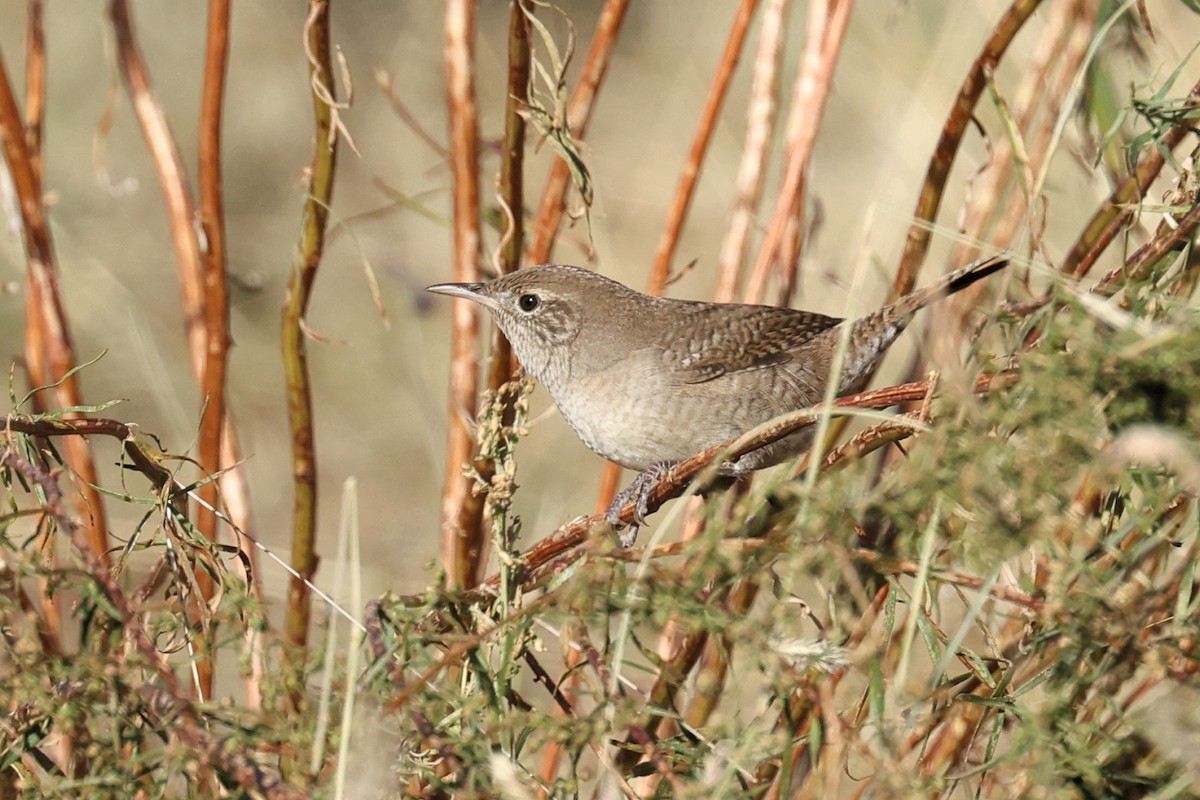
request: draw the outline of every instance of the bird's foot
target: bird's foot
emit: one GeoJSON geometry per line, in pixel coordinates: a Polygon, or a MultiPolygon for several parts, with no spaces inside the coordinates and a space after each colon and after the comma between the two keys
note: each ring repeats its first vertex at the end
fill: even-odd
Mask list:
{"type": "Polygon", "coordinates": [[[627,548],[634,544],[640,527],[650,512],[648,505],[653,488],[667,473],[672,465],[666,462],[654,464],[639,473],[631,483],[615,497],[605,513],[605,520],[615,528],[622,524],[621,515],[622,508],[631,502],[635,503],[633,517],[627,528],[619,531],[618,542],[620,547],[627,548]]]}

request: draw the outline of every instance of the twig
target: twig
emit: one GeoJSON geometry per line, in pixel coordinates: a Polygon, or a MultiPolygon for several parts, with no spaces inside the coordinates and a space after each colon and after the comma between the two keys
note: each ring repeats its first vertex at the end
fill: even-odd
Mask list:
{"type": "Polygon", "coordinates": [[[195,227],[196,210],[184,163],[160,103],[154,92],[147,67],[138,48],[131,14],[127,0],[111,0],[109,10],[117,45],[117,60],[158,176],[166,204],[169,225],[179,267],[185,324],[192,361],[198,376],[206,359],[205,347],[203,266],[195,227]]]}
{"type": "Polygon", "coordinates": [[[821,473],[851,463],[887,445],[902,441],[917,432],[911,423],[907,424],[896,422],[886,422],[866,428],[841,445],[826,452],[821,463],[821,473]]]}
{"type": "MultiPolygon", "coordinates": [[[[1007,247],[1034,199],[1028,195],[1034,181],[1031,175],[1052,154],[1048,152],[1052,129],[1084,56],[1094,28],[1096,4],[1086,1],[1054,4],[1045,17],[1043,31],[1030,59],[1023,67],[1020,83],[1014,91],[1011,112],[1012,127],[1006,134],[993,136],[987,164],[970,185],[970,192],[960,228],[964,239],[955,243],[947,260],[951,264],[966,263],[979,255],[978,242],[986,240],[997,248],[1007,247]],[[1019,154],[1023,172],[1027,177],[1022,190],[1005,193],[1005,187],[1013,182],[1019,154]],[[1035,129],[1034,122],[1043,103],[1045,108],[1040,125],[1035,129]],[[989,235],[987,226],[998,217],[999,221],[989,235]],[[1059,63],[1057,81],[1052,75],[1055,63],[1059,63]]],[[[958,326],[986,288],[982,283],[961,291],[948,301],[958,326]]]]}
{"type": "MultiPolygon", "coordinates": [[[[46,50],[44,30],[44,5],[42,0],[30,0],[27,7],[28,18],[26,35],[25,108],[24,136],[34,191],[39,207],[43,193],[43,163],[42,140],[46,101],[46,50]]],[[[50,582],[44,577],[39,579],[43,613],[38,618],[44,652],[49,655],[61,652],[62,626],[60,602],[54,598],[50,582]],[[55,649],[45,649],[53,641],[55,649]]],[[[29,338],[26,344],[27,354],[46,333],[42,332],[35,338],[29,338]]],[[[65,736],[62,745],[64,752],[73,749],[73,737],[65,736]]],[[[25,323],[31,331],[43,327],[35,317],[25,323]]],[[[45,559],[51,563],[54,558],[54,548],[48,547],[43,550],[45,559]]],[[[68,450],[73,463],[77,457],[75,450],[68,450]]],[[[37,379],[36,384],[46,385],[52,381],[37,379]]],[[[87,484],[87,491],[91,492],[91,484],[87,484]]],[[[81,518],[86,518],[81,507],[81,518]]],[[[24,230],[28,223],[21,222],[24,230]]]]}
{"type": "MultiPolygon", "coordinates": [[[[1174,220],[1173,224],[1137,249],[1128,260],[1126,269],[1131,279],[1136,280],[1144,275],[1148,269],[1173,250],[1179,249],[1193,238],[1200,223],[1200,200],[1196,200],[1186,213],[1174,220]]],[[[1110,275],[1114,281],[1117,270],[1105,276],[1101,283],[1110,283],[1110,275]]]]}
{"type": "MultiPolygon", "coordinates": [[[[929,574],[933,580],[978,591],[986,589],[992,597],[1021,606],[1035,612],[1041,612],[1045,603],[1039,598],[1014,588],[1002,586],[988,586],[987,582],[979,577],[949,570],[935,570],[929,574]]],[[[920,564],[915,561],[904,559],[897,560],[889,559],[881,552],[870,549],[858,548],[850,551],[850,556],[857,561],[869,564],[880,572],[891,574],[916,575],[920,570],[920,564]]]]}
{"type": "MultiPolygon", "coordinates": [[[[127,0],[110,0],[109,11],[117,44],[117,60],[164,194],[172,240],[175,248],[183,300],[183,314],[193,370],[204,394],[210,392],[209,378],[220,380],[219,397],[208,397],[208,404],[215,403],[216,413],[206,413],[201,417],[200,468],[212,475],[220,470],[220,443],[224,409],[224,344],[218,345],[221,365],[213,371],[209,353],[209,324],[227,327],[224,294],[224,264],[213,264],[211,248],[205,263],[196,229],[197,213],[184,162],[153,87],[147,67],[138,48],[132,16],[127,0]],[[217,309],[206,309],[206,302],[214,292],[221,295],[217,309]],[[208,318],[209,313],[218,313],[221,318],[208,318]],[[220,288],[209,285],[216,279],[220,288]]],[[[209,97],[210,91],[222,92],[222,85],[207,71],[218,66],[223,77],[224,66],[211,64],[217,44],[210,35],[201,124],[201,146],[209,160],[206,168],[210,182],[214,176],[217,184],[207,190],[217,195],[217,206],[208,209],[220,214],[220,176],[213,149],[219,146],[219,127],[213,133],[210,128],[214,112],[219,126],[220,97],[209,97]],[[217,142],[204,142],[215,135],[217,142]]],[[[201,657],[198,661],[199,691],[204,698],[212,695],[213,667],[201,641],[201,657]]],[[[209,541],[216,541],[216,518],[201,506],[197,510],[197,528],[209,541]]],[[[199,568],[195,576],[203,602],[211,598],[215,589],[211,575],[199,568]]],[[[202,496],[210,505],[216,502],[216,485],[204,486],[202,496]]],[[[217,253],[223,260],[223,234],[217,230],[217,253]]],[[[194,615],[203,613],[199,604],[192,609],[194,615]]]]}
{"type": "MultiPolygon", "coordinates": [[[[1166,164],[1166,156],[1192,131],[1186,121],[1172,126],[1142,159],[1130,175],[1126,176],[1088,223],[1063,261],[1061,267],[1063,273],[1079,279],[1087,274],[1101,254],[1134,217],[1137,205],[1166,164]]],[[[1109,292],[1119,276],[1127,275],[1127,270],[1111,272],[1103,277],[1096,288],[1101,292],[1109,292]]],[[[1025,340],[1026,348],[1033,347],[1040,339],[1040,327],[1029,331],[1025,340]]],[[[1032,311],[1053,301],[1053,292],[1048,292],[1043,297],[1033,301],[1032,311]]],[[[1168,235],[1159,246],[1149,242],[1148,247],[1164,247],[1163,253],[1176,244],[1172,235],[1168,235]]],[[[1188,98],[1200,98],[1200,81],[1189,92],[1188,98]]]]}
{"type": "Polygon", "coordinates": [[[396,114],[410,129],[436,153],[448,160],[450,156],[449,150],[429,133],[415,116],[407,108],[396,94],[394,77],[382,70],[377,70],[375,74],[376,84],[382,92],[396,114]]]}
{"type": "MultiPolygon", "coordinates": [[[[1099,256],[1136,214],[1136,206],[1166,163],[1166,154],[1175,148],[1192,129],[1186,121],[1172,126],[1143,158],[1132,174],[1127,176],[1113,191],[1108,200],[1092,218],[1064,259],[1061,268],[1063,273],[1079,278],[1087,274],[1099,256]]],[[[1188,96],[1192,98],[1200,97],[1200,82],[1191,89],[1188,96]]]]}
{"type": "MultiPolygon", "coordinates": [[[[199,531],[211,541],[217,541],[217,516],[209,507],[216,508],[221,494],[235,531],[250,529],[249,508],[242,471],[231,468],[242,461],[233,416],[226,403],[227,366],[230,341],[229,312],[221,142],[224,90],[228,59],[230,0],[210,0],[199,143],[200,221],[204,235],[201,253],[204,271],[202,276],[204,321],[205,357],[203,364],[193,364],[205,403],[197,457],[202,470],[210,475],[220,472],[220,478],[200,485],[194,520],[199,531]]],[[[248,630],[246,640],[251,674],[246,686],[248,705],[255,709],[261,704],[261,682],[265,667],[259,631],[248,630]]],[[[257,549],[248,545],[240,533],[235,533],[235,545],[241,554],[236,563],[250,566],[242,576],[251,595],[262,599],[261,579],[257,564],[257,549]]]]}
{"type": "MultiPolygon", "coordinates": [[[[524,112],[528,99],[531,65],[530,40],[530,23],[526,15],[535,13],[535,7],[526,0],[515,0],[510,11],[507,94],[505,106],[505,126],[499,183],[502,203],[507,210],[506,223],[498,256],[498,272],[504,275],[519,268],[524,246],[524,159],[526,140],[526,121],[524,112]]],[[[508,362],[512,351],[505,347],[503,370],[499,373],[500,380],[489,380],[489,387],[496,391],[512,377],[508,362]]]]}
{"type": "MultiPolygon", "coordinates": [[[[194,520],[197,528],[209,541],[217,541],[217,517],[207,508],[217,506],[219,486],[241,528],[249,527],[244,483],[240,474],[227,468],[241,460],[233,419],[224,402],[229,342],[228,299],[220,153],[220,135],[228,44],[228,1],[216,0],[210,4],[199,140],[200,205],[198,213],[187,179],[187,171],[162,108],[152,88],[148,70],[137,47],[131,14],[126,0],[112,0],[110,11],[118,46],[118,61],[164,193],[177,260],[190,362],[203,399],[197,462],[205,475],[221,474],[219,481],[201,484],[194,520]]],[[[203,570],[196,575],[204,597],[212,597],[212,580],[203,570]]],[[[254,550],[242,547],[246,557],[254,564],[254,550]]],[[[255,570],[250,583],[258,584],[255,570]]]]}
{"type": "MultiPolygon", "coordinates": [[[[505,119],[505,131],[499,180],[499,203],[505,211],[505,227],[495,259],[498,273],[507,275],[520,267],[524,238],[524,159],[526,123],[523,113],[527,102],[530,72],[529,21],[526,15],[533,13],[533,7],[520,0],[510,8],[508,88],[505,119]]],[[[515,365],[510,343],[497,327],[493,326],[487,376],[487,388],[503,400],[502,425],[511,427],[514,417],[514,393],[500,394],[501,387],[513,379],[515,365]]],[[[460,554],[463,585],[472,586],[481,578],[486,564],[488,539],[482,520],[486,499],[472,494],[470,500],[472,513],[478,510],[479,518],[472,520],[474,536],[464,543],[460,528],[458,541],[467,545],[467,552],[460,554]]],[[[475,462],[476,482],[489,486],[497,470],[494,458],[480,456],[475,462]]],[[[466,525],[468,521],[460,517],[460,525],[466,525]]]]}

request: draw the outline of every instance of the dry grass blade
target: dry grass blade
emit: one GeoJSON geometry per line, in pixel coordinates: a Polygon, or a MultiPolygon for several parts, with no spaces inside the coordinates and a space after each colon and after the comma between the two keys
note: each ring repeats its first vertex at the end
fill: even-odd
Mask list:
{"type": "MultiPolygon", "coordinates": [[[[566,121],[571,134],[575,139],[583,140],[596,98],[611,60],[630,0],[606,0],[600,16],[592,43],[581,74],[567,109],[566,121]]],[[[569,165],[564,160],[556,160],[546,181],[536,215],[532,240],[528,252],[528,261],[533,264],[541,264],[549,261],[561,225],[570,173],[569,165]]]]}

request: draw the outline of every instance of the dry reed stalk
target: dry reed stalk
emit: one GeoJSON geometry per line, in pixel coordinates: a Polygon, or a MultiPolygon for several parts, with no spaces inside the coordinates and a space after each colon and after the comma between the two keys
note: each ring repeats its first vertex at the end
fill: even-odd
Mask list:
{"type": "MultiPolygon", "coordinates": [[[[472,420],[478,396],[479,368],[478,336],[480,325],[479,310],[464,302],[453,302],[452,311],[449,423],[441,504],[441,551],[449,582],[453,586],[468,587],[475,585],[488,545],[482,524],[484,498],[474,492],[474,481],[462,468],[473,461],[475,450],[472,420]]],[[[453,279],[458,282],[478,282],[481,246],[478,178],[478,115],[474,86],[475,3],[471,0],[450,0],[446,5],[444,55],[447,78],[453,203],[453,279]]]]}
{"type": "MultiPolygon", "coordinates": [[[[505,219],[501,242],[493,259],[499,274],[510,274],[520,266],[524,237],[524,159],[526,122],[524,116],[530,77],[529,15],[533,7],[523,2],[513,2],[510,12],[508,88],[505,118],[505,131],[501,157],[501,170],[498,181],[499,201],[505,219]]],[[[467,579],[462,585],[473,586],[481,577],[488,561],[488,532],[484,518],[485,496],[477,495],[471,499],[478,502],[478,518],[471,519],[474,529],[468,536],[459,527],[456,547],[465,545],[465,552],[459,553],[458,569],[467,579]]],[[[510,344],[498,328],[493,326],[487,373],[486,388],[495,394],[514,377],[515,365],[510,344]]],[[[471,480],[473,485],[489,485],[497,471],[494,459],[480,455],[474,459],[475,476],[471,480]]],[[[511,426],[514,412],[513,398],[508,395],[502,413],[502,424],[511,426]]],[[[461,527],[469,521],[460,515],[457,522],[461,527]]]]}
{"type": "MultiPolygon", "coordinates": [[[[1095,0],[1078,0],[1053,6],[1045,20],[1045,26],[1028,67],[1014,93],[1009,131],[993,140],[987,165],[971,185],[971,192],[960,229],[963,237],[952,249],[948,261],[952,265],[969,262],[978,252],[977,242],[988,241],[994,248],[1009,248],[1023,222],[1031,232],[1031,250],[1041,251],[1041,225],[1027,215],[1036,199],[1028,194],[1034,189],[1034,175],[1043,173],[1052,154],[1053,132],[1091,42],[1099,7],[1095,0]],[[1022,174],[1017,178],[1018,156],[1022,174]]],[[[932,338],[931,359],[934,364],[955,364],[967,320],[988,287],[978,284],[950,298],[938,320],[942,334],[932,338]]]]}
{"type": "MultiPolygon", "coordinates": [[[[44,126],[46,89],[46,48],[44,32],[44,6],[41,0],[33,0],[29,3],[26,36],[26,96],[23,132],[32,181],[40,202],[43,172],[42,135],[44,126]]],[[[61,651],[62,624],[60,607],[51,595],[49,581],[44,577],[38,580],[43,614],[37,617],[43,640],[55,643],[55,648],[47,653],[61,651]]],[[[53,568],[54,550],[47,541],[47,546],[43,548],[44,558],[47,568],[53,568]]],[[[9,148],[5,147],[6,161],[9,156],[9,148]]],[[[69,750],[70,742],[64,744],[69,750]]],[[[0,60],[0,71],[4,66],[0,60]]]]}
{"type": "MultiPolygon", "coordinates": [[[[225,398],[229,343],[229,323],[220,142],[229,31],[229,5],[223,0],[210,2],[200,123],[199,150],[200,205],[193,198],[183,160],[151,82],[149,71],[138,48],[130,10],[125,0],[114,0],[109,7],[118,46],[118,61],[166,200],[170,229],[177,257],[186,332],[193,374],[201,390],[202,408],[197,462],[205,476],[217,475],[242,460],[235,429],[225,398]],[[197,220],[204,237],[202,242],[196,228],[197,220]]],[[[198,500],[192,518],[197,529],[208,541],[219,541],[218,520],[214,512],[223,494],[231,509],[248,509],[244,479],[234,471],[227,471],[216,481],[206,481],[197,490],[198,500]]],[[[205,601],[212,597],[213,580],[205,570],[199,570],[195,577],[205,601]]],[[[201,690],[206,696],[211,690],[211,666],[202,665],[201,690]]],[[[237,544],[248,564],[256,563],[255,551],[238,538],[237,544]]],[[[249,529],[248,510],[231,517],[240,529],[249,529]]],[[[252,592],[260,594],[257,569],[246,576],[252,592]]]]}
{"type": "MultiPolygon", "coordinates": [[[[227,367],[230,342],[228,285],[226,275],[226,239],[223,200],[223,177],[221,155],[221,132],[229,43],[230,0],[210,0],[205,45],[206,49],[199,129],[199,193],[198,222],[204,238],[199,250],[200,271],[195,277],[200,283],[201,311],[201,338],[204,344],[204,353],[198,377],[203,405],[198,444],[198,459],[202,468],[210,476],[231,465],[222,463],[222,444],[225,439],[225,425],[228,420],[226,400],[227,367]]],[[[217,520],[214,510],[219,502],[218,483],[211,480],[197,489],[200,501],[192,519],[201,534],[211,541],[218,541],[217,520]]]]}
{"type": "Polygon", "coordinates": [[[30,164],[38,187],[42,186],[43,170],[43,151],[42,147],[46,102],[46,49],[44,27],[44,0],[29,0],[27,5],[26,55],[25,74],[26,91],[25,96],[25,137],[27,150],[30,155],[30,164]]]}
{"type": "MultiPolygon", "coordinates": [[[[1033,175],[1039,172],[1050,156],[1049,147],[1054,126],[1091,42],[1099,5],[1093,0],[1077,0],[1052,6],[1047,13],[1040,38],[1014,92],[1011,107],[1012,128],[1007,134],[994,137],[986,166],[971,183],[971,190],[960,229],[965,238],[955,244],[948,259],[949,264],[967,263],[978,255],[977,242],[986,240],[999,249],[1008,247],[1030,207],[1033,175]],[[1019,137],[1023,185],[1014,188],[1017,151],[1013,137],[1019,137]]],[[[987,288],[973,286],[949,299],[949,307],[956,316],[963,317],[987,288]]]]}
{"type": "Polygon", "coordinates": [[[138,46],[131,12],[127,0],[110,0],[109,13],[116,39],[118,64],[157,174],[164,197],[171,235],[179,268],[185,329],[193,365],[202,365],[207,361],[204,297],[204,268],[195,226],[196,208],[183,159],[152,84],[149,71],[138,46]]]}
{"type": "Polygon", "coordinates": [[[784,276],[783,284],[793,284],[797,263],[783,263],[780,256],[785,248],[795,250],[799,244],[788,244],[789,239],[797,235],[796,217],[803,204],[804,182],[832,81],[833,73],[841,49],[853,4],[852,0],[826,0],[810,3],[804,50],[792,94],[792,122],[787,151],[784,155],[784,175],[766,231],[743,295],[744,303],[763,303],[770,271],[773,266],[784,276]]]}
{"type": "Polygon", "coordinates": [[[693,139],[679,176],[675,194],[667,212],[667,218],[657,246],[646,290],[651,295],[661,295],[669,280],[673,260],[694,195],[700,172],[745,43],[746,37],[759,0],[742,0],[731,25],[724,49],[719,59],[716,73],[708,90],[693,139]]]}
{"type": "MultiPolygon", "coordinates": [[[[0,141],[17,201],[21,232],[26,255],[25,349],[26,365],[31,387],[48,387],[49,402],[37,394],[31,399],[35,410],[45,411],[53,404],[62,409],[82,405],[82,393],[75,369],[75,356],[58,280],[58,268],[43,198],[43,168],[42,141],[45,110],[46,51],[41,3],[30,3],[26,40],[26,115],[23,123],[3,60],[0,56],[0,141]]],[[[75,504],[85,527],[82,535],[93,558],[107,570],[109,565],[106,511],[90,446],[85,440],[75,437],[67,443],[67,462],[76,476],[75,504]]],[[[38,624],[40,644],[54,644],[47,656],[60,651],[63,643],[62,613],[49,576],[56,570],[57,542],[49,525],[42,529],[41,559],[45,570],[37,579],[41,596],[38,624]]],[[[89,760],[76,746],[83,723],[81,719],[66,727],[56,748],[63,768],[71,764],[73,777],[81,778],[87,775],[89,760]]],[[[78,419],[83,415],[72,411],[63,418],[78,419]]],[[[21,590],[22,605],[31,606],[21,590]]]]}
{"type": "MultiPolygon", "coordinates": [[[[221,164],[221,135],[228,57],[230,0],[210,0],[199,140],[200,223],[204,231],[206,247],[202,248],[205,354],[204,364],[192,364],[207,405],[202,416],[198,460],[209,476],[221,470],[220,478],[199,488],[199,498],[214,508],[221,502],[232,523],[234,543],[241,555],[234,561],[252,597],[263,599],[257,549],[240,532],[252,529],[247,487],[242,471],[234,468],[242,459],[234,417],[225,400],[230,339],[225,220],[223,197],[224,176],[221,164]]],[[[250,674],[243,685],[248,707],[261,707],[261,684],[266,669],[259,631],[247,630],[244,638],[250,674]]],[[[219,541],[216,515],[199,502],[194,524],[211,541],[219,541]]]]}
{"type": "MultiPolygon", "coordinates": [[[[281,354],[286,386],[289,428],[291,435],[293,491],[292,566],[300,574],[289,581],[284,637],[293,647],[289,668],[295,677],[301,674],[311,611],[309,583],[317,570],[316,539],[317,465],[314,436],[311,380],[308,368],[305,320],[312,289],[324,250],[334,186],[340,133],[331,63],[330,4],[327,0],[309,0],[304,30],[304,41],[314,122],[312,160],[309,167],[298,242],[281,317],[281,354]]],[[[293,704],[300,700],[293,694],[293,704]]]]}
{"type": "MultiPolygon", "coordinates": [[[[893,283],[886,302],[890,302],[912,291],[929,245],[932,228],[937,218],[949,176],[980,98],[990,84],[996,67],[1012,42],[1040,5],[1040,0],[1014,0],[993,30],[963,82],[944,124],[927,169],[893,283]]],[[[974,194],[974,209],[969,204],[964,216],[968,225],[984,225],[998,204],[1000,188],[1013,180],[1014,154],[1005,151],[1008,140],[1004,139],[998,150],[994,149],[989,167],[974,194]]],[[[931,356],[936,368],[949,370],[954,363],[962,341],[964,322],[962,318],[956,318],[952,311],[945,316],[946,323],[932,339],[931,356]]],[[[922,371],[922,353],[914,355],[908,374],[912,376],[922,371]]],[[[880,468],[881,475],[898,456],[890,450],[880,468]]],[[[962,384],[966,379],[951,371],[951,384],[962,384]]],[[[976,299],[984,289],[980,287],[972,297],[976,299]]],[[[971,237],[972,227],[966,227],[966,236],[971,237]]],[[[1032,77],[1028,85],[1036,86],[1032,77]]],[[[975,238],[983,238],[980,231],[975,238]]]]}
{"type": "MultiPolygon", "coordinates": [[[[42,196],[40,155],[30,151],[28,138],[5,65],[0,58],[0,141],[18,202],[22,236],[27,258],[26,287],[26,328],[25,359],[32,387],[55,386],[47,392],[54,401],[45,404],[38,395],[33,400],[43,407],[69,408],[84,405],[78,375],[71,372],[77,365],[59,283],[57,261],[42,196]]],[[[94,487],[100,484],[90,448],[84,440],[74,439],[67,442],[67,462],[78,477],[76,501],[77,511],[86,528],[86,536],[98,558],[108,564],[107,522],[103,497],[94,487]]],[[[29,42],[31,60],[37,65],[45,60],[43,40],[38,38],[29,42]]],[[[44,74],[44,69],[34,68],[34,80],[44,74]]],[[[30,88],[35,96],[44,92],[35,85],[30,88]]],[[[41,122],[35,125],[38,132],[36,140],[41,141],[41,122]]],[[[76,419],[82,415],[73,412],[69,416],[76,419]]]]}
{"type": "MultiPolygon", "coordinates": [[[[514,3],[510,13],[507,85],[507,98],[505,106],[505,126],[499,184],[500,198],[505,211],[505,226],[498,254],[498,274],[506,274],[516,270],[520,265],[525,240],[524,219],[524,172],[527,122],[523,113],[527,98],[531,72],[530,23],[526,15],[534,13],[535,7],[523,0],[514,3]]],[[[506,370],[502,381],[490,387],[496,389],[510,377],[511,371],[506,370]]]]}
{"type": "MultiPolygon", "coordinates": [[[[181,154],[152,85],[149,70],[138,47],[131,11],[126,0],[112,0],[108,9],[117,44],[118,63],[162,188],[178,264],[183,300],[183,313],[191,361],[206,406],[201,418],[198,459],[201,469],[210,476],[221,470],[220,447],[224,420],[225,364],[228,347],[227,301],[225,288],[223,223],[220,218],[219,129],[227,29],[210,30],[208,59],[221,58],[219,62],[210,61],[206,69],[201,122],[201,171],[207,216],[199,217],[206,234],[206,249],[201,246],[196,228],[197,210],[181,154]]],[[[217,541],[215,515],[208,509],[217,503],[217,485],[211,481],[199,488],[200,500],[193,514],[197,530],[209,541],[217,541]]],[[[207,643],[200,637],[197,666],[200,697],[211,698],[214,674],[207,643]]],[[[203,607],[214,594],[214,580],[207,571],[198,568],[194,577],[201,596],[195,600],[191,613],[201,619],[205,613],[203,607]]]]}
{"type": "Polygon", "coordinates": [[[718,276],[713,298],[717,302],[733,302],[741,282],[750,231],[754,223],[761,198],[771,136],[774,130],[779,98],[779,70],[783,55],[789,0],[768,0],[764,6],[760,25],[759,44],[754,63],[747,113],[746,132],[735,184],[735,200],[726,234],[723,240],[717,263],[718,276]]]}
{"type": "Polygon", "coordinates": [[[964,81],[944,125],[928,167],[913,214],[914,221],[910,228],[887,302],[891,302],[913,290],[919,269],[930,243],[930,225],[936,220],[947,180],[977,103],[1000,59],[1040,4],[1040,0],[1015,0],[995,27],[964,81]]]}

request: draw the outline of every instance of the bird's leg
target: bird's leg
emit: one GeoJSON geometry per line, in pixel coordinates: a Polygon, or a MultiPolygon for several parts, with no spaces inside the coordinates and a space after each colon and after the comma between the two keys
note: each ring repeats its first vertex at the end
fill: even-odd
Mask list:
{"type": "Polygon", "coordinates": [[[620,516],[621,509],[631,501],[635,502],[634,516],[628,527],[619,534],[618,544],[623,548],[632,546],[636,539],[639,528],[649,513],[648,502],[654,486],[666,475],[672,466],[670,462],[660,462],[652,465],[639,473],[631,483],[615,497],[605,513],[605,520],[615,528],[622,523],[620,516]]]}

